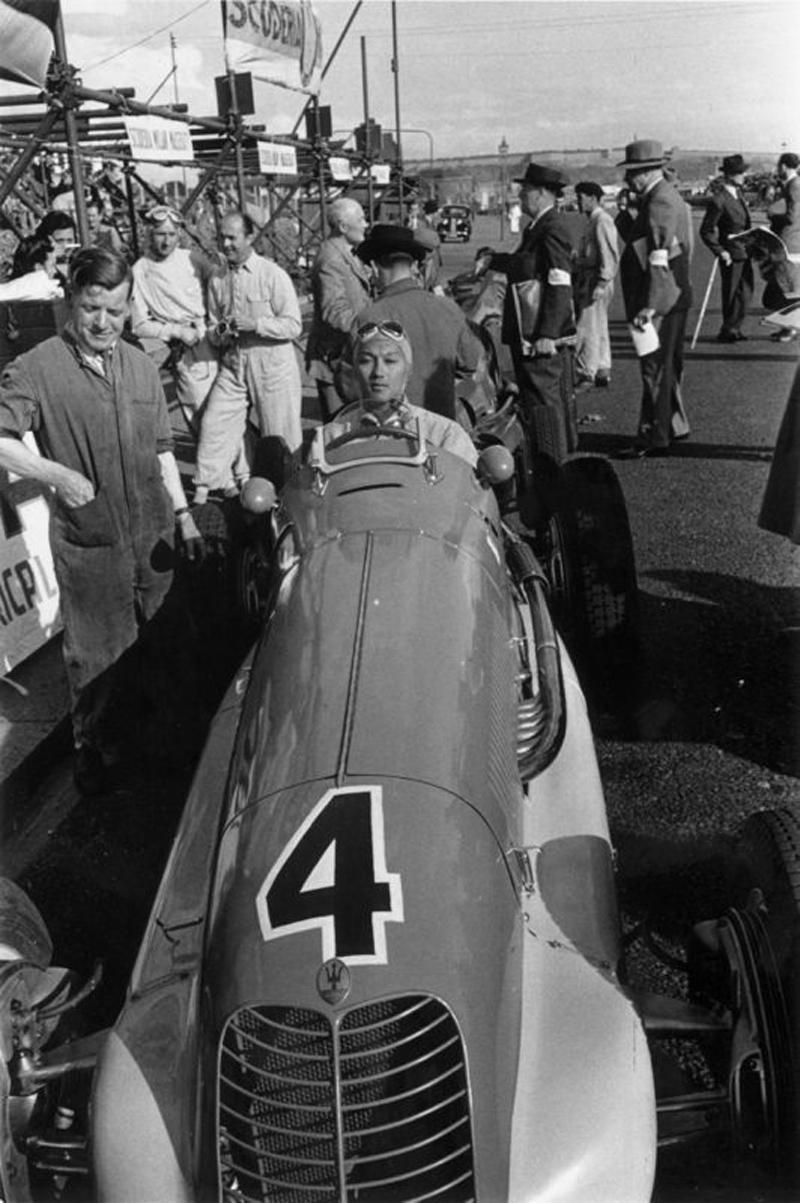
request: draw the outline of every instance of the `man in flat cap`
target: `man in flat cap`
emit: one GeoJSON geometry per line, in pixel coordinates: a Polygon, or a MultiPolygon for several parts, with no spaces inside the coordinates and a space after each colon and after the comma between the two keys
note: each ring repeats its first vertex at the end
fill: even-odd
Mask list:
{"type": "Polygon", "coordinates": [[[689,435],[689,427],[681,392],[684,335],[691,296],[689,277],[689,253],[685,204],[676,187],[663,177],[664,154],[660,141],[638,140],[627,145],[625,159],[617,165],[625,168],[625,182],[637,197],[637,214],[629,231],[619,267],[627,320],[637,336],[658,338],[656,347],[639,355],[642,395],[636,443],[622,453],[627,459],[669,454],[670,444],[689,435]]]}
{"type": "Polygon", "coordinates": [[[578,437],[574,395],[573,362],[576,331],[572,286],[573,246],[568,225],[555,205],[568,181],[564,173],[547,165],[530,163],[523,178],[515,181],[521,185],[519,198],[523,211],[532,218],[516,252],[485,255],[476,262],[476,274],[491,269],[505,274],[508,282],[503,307],[502,340],[510,349],[532,450],[549,455],[558,462],[577,449],[578,437]]]}
{"type": "Polygon", "coordinates": [[[700,231],[700,237],[719,261],[722,291],[722,325],[717,338],[720,342],[731,343],[743,340],[747,337],[741,329],[753,291],[754,282],[753,269],[747,250],[742,240],[731,239],[731,235],[738,234],[750,228],[752,223],[742,187],[748,165],[740,153],[724,157],[721,167],[722,176],[712,187],[700,231]]]}
{"type": "Polygon", "coordinates": [[[360,328],[364,323],[391,320],[403,327],[413,349],[413,362],[406,390],[408,399],[414,404],[452,419],[456,417],[456,380],[473,376],[481,357],[481,344],[470,328],[462,311],[456,303],[425,288],[420,269],[432,251],[432,244],[426,236],[410,228],[386,224],[376,224],[355,252],[364,263],[371,264],[377,281],[378,297],[359,312],[355,327],[360,328]]]}

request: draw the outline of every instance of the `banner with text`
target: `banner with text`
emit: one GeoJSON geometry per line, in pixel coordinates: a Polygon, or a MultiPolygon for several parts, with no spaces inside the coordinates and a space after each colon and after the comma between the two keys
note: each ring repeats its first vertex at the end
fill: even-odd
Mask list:
{"type": "Polygon", "coordinates": [[[134,116],[123,119],[133,158],[139,160],[178,161],[191,161],[195,157],[188,125],[153,116],[134,116]]]}
{"type": "Polygon", "coordinates": [[[311,0],[221,0],[226,69],[232,71],[244,68],[252,72],[255,78],[294,90],[315,94],[319,91],[322,67],[322,38],[321,25],[311,0]]]}
{"type": "Polygon", "coordinates": [[[55,50],[54,33],[59,13],[59,0],[0,0],[0,78],[19,82],[40,88],[45,87],[48,67],[55,50]]]}
{"type": "Polygon", "coordinates": [[[0,470],[0,673],[7,673],[50,639],[60,628],[59,599],[49,542],[49,504],[43,486],[0,470]]]}

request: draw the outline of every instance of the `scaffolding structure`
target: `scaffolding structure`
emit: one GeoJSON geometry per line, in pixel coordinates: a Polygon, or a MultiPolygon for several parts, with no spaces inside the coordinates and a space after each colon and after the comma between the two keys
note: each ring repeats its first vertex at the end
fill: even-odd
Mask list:
{"type": "MultiPolygon", "coordinates": [[[[290,136],[267,134],[263,125],[247,123],[238,109],[236,77],[229,72],[230,96],[224,116],[193,115],[180,103],[164,106],[138,102],[132,86],[101,90],[86,88],[67,59],[61,17],[55,31],[55,50],[44,90],[35,98],[24,94],[0,98],[0,150],[7,161],[0,169],[0,203],[5,223],[20,237],[20,226],[7,211],[6,200],[12,196],[38,220],[47,211],[50,199],[41,159],[50,152],[68,158],[79,240],[88,241],[85,162],[95,158],[120,164],[125,182],[114,207],[131,257],[141,254],[141,200],[172,203],[182,212],[189,236],[213,252],[220,214],[233,204],[250,215],[258,229],[261,246],[296,277],[308,267],[326,230],[326,208],[337,195],[349,195],[363,201],[371,223],[376,214],[401,220],[405,204],[415,196],[415,181],[404,176],[400,156],[388,166],[389,183],[378,187],[372,177],[380,156],[371,145],[353,149],[320,136],[318,97],[310,96],[290,136]],[[154,117],[189,126],[193,159],[148,159],[135,156],[129,145],[124,118],[134,116],[154,117]],[[167,196],[165,188],[157,188],[140,173],[143,166],[152,165],[198,170],[198,182],[181,197],[167,196]],[[259,163],[259,142],[291,146],[296,159],[297,175],[265,174],[259,163]],[[199,209],[206,210],[212,224],[195,221],[199,209]],[[308,137],[296,133],[305,115],[308,137]],[[295,237],[285,235],[286,218],[290,221],[295,237]]],[[[323,78],[360,7],[359,0],[323,71],[323,78]]]]}

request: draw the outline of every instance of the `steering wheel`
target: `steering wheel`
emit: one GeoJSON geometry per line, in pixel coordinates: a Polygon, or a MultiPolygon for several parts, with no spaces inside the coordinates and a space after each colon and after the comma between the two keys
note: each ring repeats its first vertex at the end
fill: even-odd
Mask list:
{"type": "Polygon", "coordinates": [[[387,437],[397,439],[404,439],[411,443],[417,444],[417,436],[416,431],[396,426],[382,424],[371,415],[365,415],[360,426],[344,433],[326,444],[326,451],[338,449],[352,442],[369,438],[387,437]]]}

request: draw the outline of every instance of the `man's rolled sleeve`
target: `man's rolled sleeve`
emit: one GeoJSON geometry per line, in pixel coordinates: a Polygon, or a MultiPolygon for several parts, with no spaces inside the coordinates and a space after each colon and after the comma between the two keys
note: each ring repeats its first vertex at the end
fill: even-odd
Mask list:
{"type": "Polygon", "coordinates": [[[11,362],[4,370],[0,379],[0,437],[22,438],[25,433],[38,430],[40,415],[39,406],[34,396],[27,376],[18,363],[11,362]]]}
{"type": "Polygon", "coordinates": [[[174,438],[172,430],[165,396],[161,388],[158,406],[156,441],[156,449],[158,454],[174,450],[174,438]]]}

